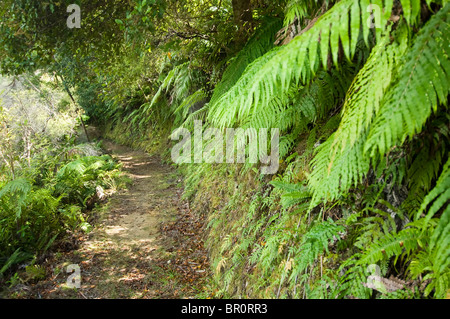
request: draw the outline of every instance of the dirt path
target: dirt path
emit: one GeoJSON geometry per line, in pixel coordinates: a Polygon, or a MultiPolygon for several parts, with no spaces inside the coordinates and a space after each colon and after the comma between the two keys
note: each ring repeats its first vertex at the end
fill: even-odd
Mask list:
{"type": "Polygon", "coordinates": [[[105,140],[104,149],[123,164],[123,169],[133,181],[127,189],[114,194],[97,212],[98,217],[94,229],[88,236],[81,238],[77,249],[52,255],[45,263],[47,278],[32,285],[18,287],[17,298],[83,298],[87,299],[100,298],[104,299],[119,298],[184,298],[197,297],[207,275],[207,260],[201,237],[202,222],[190,213],[188,205],[180,200],[181,190],[179,177],[170,166],[162,164],[160,159],[105,140]],[[66,271],[69,264],[80,268],[81,284],[79,289],[71,289],[67,284],[70,274],[66,271]]]}
{"type": "Polygon", "coordinates": [[[118,159],[124,166],[123,168],[133,180],[133,184],[126,191],[115,194],[110,200],[105,218],[89,240],[83,243],[82,247],[79,251],[83,258],[80,266],[86,268],[86,273],[82,282],[87,290],[84,294],[87,298],[129,298],[152,297],[152,282],[157,279],[151,276],[152,272],[158,273],[153,262],[161,248],[159,240],[159,230],[161,222],[175,219],[177,215],[178,199],[175,189],[168,184],[171,178],[174,183],[176,176],[169,166],[163,166],[158,158],[151,157],[142,152],[132,150],[126,147],[105,141],[104,146],[106,150],[118,159]],[[87,269],[91,269],[94,273],[89,273],[87,269]]]}

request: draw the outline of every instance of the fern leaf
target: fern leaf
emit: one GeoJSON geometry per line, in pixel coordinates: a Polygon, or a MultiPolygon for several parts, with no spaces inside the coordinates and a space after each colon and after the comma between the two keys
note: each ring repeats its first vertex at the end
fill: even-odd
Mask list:
{"type": "Polygon", "coordinates": [[[285,15],[284,26],[286,27],[292,24],[297,19],[301,21],[305,18],[309,16],[310,12],[317,10],[318,6],[318,0],[310,0],[306,1],[302,0],[290,0],[287,5],[285,11],[285,15]]]}
{"type": "Polygon", "coordinates": [[[290,279],[291,280],[300,274],[317,259],[319,255],[325,251],[328,252],[328,248],[330,241],[334,238],[340,238],[339,233],[344,232],[344,227],[335,223],[333,220],[329,219],[314,226],[302,237],[302,241],[298,248],[296,248],[296,252],[294,255],[294,267],[290,279]]]}
{"type": "Polygon", "coordinates": [[[450,5],[447,5],[434,15],[419,32],[412,46],[405,55],[402,61],[402,67],[388,94],[383,100],[379,112],[372,127],[364,150],[374,156],[377,152],[382,155],[389,151],[394,145],[402,143],[408,138],[419,132],[433,111],[436,112],[439,103],[446,104],[450,86],[450,62],[448,58],[450,54],[449,36],[450,32],[449,24],[450,20],[450,5]]]}
{"type": "Polygon", "coordinates": [[[379,103],[388,87],[391,78],[395,70],[396,62],[405,50],[405,31],[403,27],[396,32],[399,43],[389,44],[389,37],[383,37],[374,48],[368,60],[355,78],[350,88],[343,108],[341,124],[335,134],[321,146],[312,162],[314,169],[309,179],[309,183],[314,193],[314,199],[312,206],[316,204],[321,199],[333,200],[352,186],[361,181],[370,168],[370,160],[363,151],[368,128],[379,107],[379,103]],[[383,76],[387,81],[378,81],[383,76]]]}
{"type": "Polygon", "coordinates": [[[443,168],[441,175],[436,183],[435,187],[425,198],[419,210],[415,215],[415,219],[418,220],[421,215],[425,210],[429,204],[433,203],[428,212],[425,218],[425,223],[424,228],[426,227],[426,223],[435,215],[437,211],[445,205],[447,205],[450,199],[450,158],[443,168]]]}
{"type": "Polygon", "coordinates": [[[435,251],[433,260],[435,265],[439,268],[439,272],[442,272],[449,267],[450,263],[450,206],[448,206],[441,217],[438,225],[431,236],[429,249],[432,251],[435,251]]]}
{"type": "Polygon", "coordinates": [[[311,196],[307,188],[301,185],[297,184],[293,184],[280,181],[273,181],[269,183],[278,189],[282,190],[281,203],[284,208],[287,208],[304,201],[311,198],[311,196]]]}
{"type": "Polygon", "coordinates": [[[383,36],[372,50],[368,60],[355,78],[347,94],[345,102],[342,111],[342,120],[334,138],[333,147],[335,151],[345,149],[348,143],[352,146],[361,135],[369,126],[374,116],[379,111],[380,103],[394,75],[398,61],[403,55],[405,51],[407,43],[407,36],[405,27],[404,25],[395,32],[395,38],[398,42],[390,44],[390,40],[388,36],[383,36]],[[383,81],[379,80],[383,77],[383,81]]]}
{"type": "Polygon", "coordinates": [[[31,182],[24,178],[18,178],[6,184],[0,191],[0,199],[7,195],[12,196],[15,200],[15,208],[16,218],[20,218],[22,211],[22,207],[25,203],[32,188],[31,182]]]}
{"type": "Polygon", "coordinates": [[[417,248],[419,244],[418,240],[420,237],[420,230],[413,228],[409,228],[402,231],[397,234],[391,233],[381,238],[372,244],[364,253],[358,263],[364,265],[374,264],[381,260],[389,258],[393,256],[398,256],[404,253],[408,254],[409,253],[417,248]]]}
{"type": "Polygon", "coordinates": [[[344,261],[339,268],[340,273],[346,269],[344,275],[340,277],[339,282],[333,294],[335,297],[344,296],[351,296],[362,299],[367,299],[371,297],[372,291],[371,289],[367,288],[363,285],[367,280],[367,276],[368,276],[366,267],[358,264],[358,260],[359,254],[355,254],[350,258],[344,261]]]}
{"type": "Polygon", "coordinates": [[[230,63],[224,73],[220,82],[216,86],[210,101],[210,105],[215,104],[219,98],[231,88],[239,79],[249,64],[266,53],[274,47],[275,35],[279,29],[281,24],[280,20],[276,18],[262,20],[262,25],[255,33],[246,45],[230,63]]]}
{"type": "Polygon", "coordinates": [[[291,86],[301,82],[305,84],[309,83],[319,68],[319,58],[326,68],[329,52],[335,55],[339,49],[336,39],[349,38],[354,40],[354,47],[349,49],[343,48],[349,60],[356,49],[356,45],[360,32],[360,10],[358,2],[344,0],[336,4],[322,16],[316,22],[309,30],[297,37],[286,46],[272,50],[252,63],[247,69],[238,82],[211,107],[210,119],[213,123],[222,127],[230,126],[238,118],[244,118],[253,113],[259,112],[265,109],[274,96],[281,96],[287,93],[291,86]],[[347,25],[349,13],[351,14],[350,27],[340,27],[340,20],[347,25]],[[333,44],[330,48],[330,36],[333,40],[333,44]]]}
{"type": "Polygon", "coordinates": [[[336,199],[339,195],[348,190],[351,186],[361,182],[365,173],[370,169],[370,159],[366,157],[363,148],[365,135],[353,145],[345,148],[342,153],[333,158],[332,153],[332,147],[334,136],[333,134],[328,140],[318,147],[317,154],[311,162],[314,169],[308,180],[308,184],[313,192],[313,199],[311,202],[311,208],[318,204],[322,200],[331,200],[336,199]]]}

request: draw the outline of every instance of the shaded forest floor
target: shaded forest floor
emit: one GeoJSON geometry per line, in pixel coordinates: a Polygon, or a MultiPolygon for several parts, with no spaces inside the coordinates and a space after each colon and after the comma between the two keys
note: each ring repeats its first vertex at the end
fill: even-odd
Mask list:
{"type": "Polygon", "coordinates": [[[94,231],[86,235],[74,236],[72,249],[54,252],[48,256],[43,264],[46,273],[45,278],[38,281],[24,281],[11,287],[7,298],[82,298],[86,299],[135,298],[207,298],[207,288],[209,275],[207,258],[202,239],[204,222],[191,213],[187,202],[181,200],[182,189],[180,176],[169,166],[163,164],[159,158],[104,140],[104,149],[123,164],[123,169],[133,182],[127,189],[120,191],[111,196],[107,203],[100,204],[93,212],[94,231]],[[70,288],[67,284],[70,275],[67,271],[67,267],[74,264],[80,266],[81,284],[80,289],[70,288]]]}

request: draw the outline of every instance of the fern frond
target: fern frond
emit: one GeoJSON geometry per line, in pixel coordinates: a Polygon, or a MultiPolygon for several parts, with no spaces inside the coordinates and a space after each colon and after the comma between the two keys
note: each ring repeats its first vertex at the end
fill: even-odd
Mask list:
{"type": "Polygon", "coordinates": [[[186,118],[183,124],[183,126],[189,129],[191,129],[193,130],[195,120],[196,121],[201,121],[205,123],[208,112],[208,108],[206,104],[205,106],[200,109],[189,114],[186,118]]]}
{"type": "Polygon", "coordinates": [[[435,292],[434,297],[438,299],[442,299],[447,298],[450,285],[450,269],[449,271],[447,267],[447,271],[445,273],[441,274],[437,277],[436,278],[433,273],[423,278],[428,279],[433,279],[429,285],[425,288],[424,295],[427,296],[431,293],[434,288],[435,292]]]}
{"type": "Polygon", "coordinates": [[[87,167],[86,162],[82,159],[68,163],[59,170],[57,174],[57,178],[60,179],[67,177],[72,176],[72,178],[77,178],[75,177],[80,176],[86,171],[87,167]]]}
{"type": "Polygon", "coordinates": [[[372,127],[364,150],[373,156],[377,153],[384,155],[395,145],[403,143],[408,138],[419,132],[433,111],[436,112],[440,103],[446,105],[450,86],[450,62],[448,58],[450,54],[450,30],[449,26],[450,18],[450,5],[447,4],[426,23],[420,30],[411,47],[402,59],[402,66],[387,95],[384,99],[372,127]]]}
{"type": "Polygon", "coordinates": [[[351,186],[361,182],[365,174],[370,169],[370,159],[366,157],[363,148],[365,135],[353,145],[345,148],[341,154],[337,154],[334,159],[332,155],[332,150],[334,134],[331,137],[317,148],[317,154],[311,162],[313,167],[313,171],[309,177],[308,184],[313,192],[313,199],[311,202],[311,208],[315,206],[322,200],[331,200],[336,199],[339,195],[348,190],[351,186]]]}
{"type": "Polygon", "coordinates": [[[349,59],[354,51],[360,32],[360,11],[358,2],[345,0],[338,3],[317,20],[313,27],[283,47],[274,49],[252,63],[236,84],[211,107],[210,120],[221,127],[228,127],[238,118],[245,118],[250,114],[264,110],[270,102],[273,96],[280,96],[286,93],[293,84],[297,84],[301,81],[306,84],[310,82],[319,66],[319,57],[321,57],[322,63],[326,68],[328,53],[332,53],[333,61],[337,63],[337,53],[339,49],[339,39],[340,39],[346,55],[349,59]],[[351,25],[349,33],[349,14],[351,14],[351,25]],[[350,45],[350,37],[352,41],[350,45]]]}
{"type": "MultiPolygon", "coordinates": [[[[435,290],[434,298],[444,298],[450,283],[450,205],[445,210],[431,236],[429,244],[413,258],[409,267],[410,275],[415,278],[422,274],[424,280],[431,280],[425,290],[425,296],[429,295],[434,288],[435,290]]],[[[422,228],[429,226],[430,222],[420,219],[422,228]]],[[[434,226],[429,227],[433,228],[434,226]]]]}
{"type": "Polygon", "coordinates": [[[1,198],[7,194],[14,194],[18,193],[20,194],[24,194],[28,193],[31,189],[31,182],[24,178],[18,178],[6,184],[0,191],[0,198],[1,198]]]}
{"type": "Polygon", "coordinates": [[[421,4],[420,5],[420,0],[400,0],[403,9],[403,13],[405,18],[408,23],[408,24],[412,25],[416,23],[417,21],[418,16],[420,12],[420,8],[421,4]]]}
{"type": "Polygon", "coordinates": [[[415,215],[415,219],[418,220],[421,215],[425,210],[429,204],[433,203],[428,212],[425,218],[425,223],[427,223],[436,213],[439,210],[445,205],[448,205],[450,198],[450,158],[444,166],[443,170],[437,182],[435,187],[425,198],[419,210],[415,215]]]}
{"type": "Polygon", "coordinates": [[[284,25],[286,27],[292,24],[297,19],[301,21],[305,18],[309,17],[312,11],[317,10],[321,3],[317,0],[310,0],[306,1],[302,0],[290,0],[287,5],[285,10],[285,14],[284,25]]]}
{"type": "Polygon", "coordinates": [[[387,294],[383,294],[378,298],[381,299],[419,299],[420,297],[417,289],[412,290],[405,288],[406,289],[401,289],[391,292],[385,293],[387,294]]]}
{"type": "MultiPolygon", "coordinates": [[[[14,199],[15,203],[14,202],[16,217],[20,218],[22,212],[22,208],[25,203],[32,188],[32,184],[28,179],[24,178],[18,178],[6,184],[0,191],[0,201],[4,197],[8,195],[14,199]]],[[[8,201],[6,206],[12,204],[11,201],[8,201]]]]}
{"type": "Polygon", "coordinates": [[[181,64],[174,67],[167,75],[162,82],[156,93],[153,97],[150,103],[147,104],[144,109],[144,112],[148,113],[149,110],[155,106],[158,101],[161,97],[163,93],[167,93],[171,87],[175,87],[177,90],[172,93],[172,98],[175,99],[179,98],[184,97],[188,90],[186,87],[190,77],[189,70],[189,61],[181,64]]]}
{"type": "MultiPolygon", "coordinates": [[[[240,101],[244,90],[248,91],[251,84],[251,76],[257,74],[263,66],[271,57],[276,55],[281,49],[276,47],[261,57],[252,62],[247,68],[245,72],[233,87],[220,97],[216,103],[210,104],[210,110],[208,116],[208,120],[214,125],[221,128],[232,127],[238,120],[249,116],[250,112],[243,113],[241,108],[237,105],[240,101]],[[240,90],[236,89],[236,87],[242,88],[240,90]]],[[[285,95],[279,95],[284,97],[285,95]]]]}
{"type": "Polygon", "coordinates": [[[248,66],[250,64],[256,59],[262,56],[274,47],[275,35],[281,25],[280,19],[274,18],[262,20],[262,25],[255,33],[242,50],[230,61],[228,66],[224,73],[223,73],[221,81],[215,87],[213,95],[210,101],[210,105],[215,104],[220,97],[225,93],[237,82],[248,66]]]}
{"type": "Polygon", "coordinates": [[[315,200],[311,204],[315,205],[321,199],[333,200],[352,186],[361,181],[370,168],[370,159],[366,155],[363,148],[367,133],[367,129],[379,107],[379,103],[388,87],[395,68],[396,63],[406,49],[406,29],[402,28],[396,31],[400,43],[389,44],[389,37],[382,37],[373,50],[368,60],[355,78],[350,88],[343,108],[341,124],[335,134],[321,146],[312,162],[314,169],[309,179],[309,183],[313,191],[315,200]],[[387,81],[378,81],[382,76],[387,81]]]}
{"type": "Polygon", "coordinates": [[[359,254],[357,253],[350,258],[344,261],[339,268],[339,272],[345,271],[343,275],[340,277],[339,282],[333,293],[334,298],[340,297],[351,296],[362,299],[369,299],[373,291],[363,285],[367,280],[368,273],[366,267],[358,264],[358,260],[359,254]]]}
{"type": "Polygon", "coordinates": [[[436,178],[439,171],[442,166],[442,161],[444,157],[445,151],[444,149],[439,149],[433,152],[432,153],[432,148],[427,141],[424,141],[422,148],[419,153],[415,156],[414,160],[411,165],[408,169],[407,173],[409,178],[409,184],[411,188],[411,192],[415,194],[419,191],[419,187],[427,191],[428,191],[430,186],[432,182],[436,178]]]}
{"type": "Polygon", "coordinates": [[[431,237],[430,242],[429,249],[432,253],[432,260],[434,267],[433,267],[435,274],[439,277],[442,273],[446,272],[450,272],[450,210],[450,206],[448,206],[441,217],[438,225],[434,231],[431,237]]]}
{"type": "Polygon", "coordinates": [[[177,118],[174,123],[175,126],[179,124],[185,120],[190,110],[195,104],[200,102],[206,99],[207,96],[203,89],[199,89],[199,90],[189,96],[182,101],[179,106],[176,107],[172,112],[177,118]]]}
{"type": "Polygon", "coordinates": [[[402,254],[408,254],[419,246],[420,230],[413,228],[409,228],[403,230],[397,234],[393,233],[388,234],[373,243],[364,253],[358,263],[358,264],[365,265],[374,264],[383,259],[388,259],[394,255],[398,257],[402,254]]]}
{"type": "Polygon", "coordinates": [[[299,203],[303,202],[311,197],[311,196],[307,188],[299,184],[293,184],[280,181],[273,181],[269,183],[276,188],[282,191],[281,199],[281,203],[284,208],[287,208],[299,203]]]}
{"type": "Polygon", "coordinates": [[[381,101],[394,76],[398,61],[403,55],[407,47],[407,33],[406,26],[402,25],[395,33],[396,42],[391,44],[389,36],[383,36],[373,49],[367,61],[354,79],[352,84],[347,94],[345,102],[342,109],[342,118],[341,123],[335,135],[333,145],[334,153],[339,150],[343,151],[348,143],[351,147],[361,135],[369,126],[374,116],[378,113],[381,101]]]}
{"type": "Polygon", "coordinates": [[[328,252],[328,247],[332,238],[340,238],[340,233],[344,232],[344,227],[335,223],[333,220],[329,219],[329,220],[321,222],[310,229],[302,238],[300,245],[295,250],[295,254],[293,255],[294,261],[294,267],[290,279],[291,280],[302,273],[309,265],[310,267],[322,252],[328,252]]]}

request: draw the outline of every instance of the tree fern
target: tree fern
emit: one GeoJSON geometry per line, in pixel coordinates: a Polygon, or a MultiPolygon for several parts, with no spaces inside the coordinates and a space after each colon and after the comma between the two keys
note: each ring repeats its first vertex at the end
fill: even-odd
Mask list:
{"type": "Polygon", "coordinates": [[[375,46],[368,60],[355,78],[347,94],[346,101],[343,107],[341,123],[336,133],[320,146],[315,157],[312,162],[314,169],[309,179],[309,183],[313,191],[315,200],[311,203],[314,205],[321,199],[333,200],[350,187],[361,181],[370,168],[371,159],[367,157],[363,149],[368,127],[390,82],[398,57],[401,57],[405,49],[405,34],[403,29],[397,32],[399,42],[389,45],[389,38],[385,37],[375,46]],[[383,76],[387,81],[378,81],[383,76]]]}
{"type": "MultiPolygon", "coordinates": [[[[361,70],[360,75],[356,77],[344,105],[342,122],[334,137],[333,145],[328,143],[320,149],[314,161],[318,164],[310,179],[310,184],[315,193],[315,199],[326,198],[332,200],[362,179],[368,171],[371,163],[376,164],[373,152],[371,158],[366,155],[367,145],[373,142],[380,143],[381,137],[374,138],[371,134],[378,129],[381,134],[389,134],[396,131],[403,120],[403,114],[396,121],[390,112],[398,112],[399,108],[390,106],[388,111],[383,112],[384,102],[392,93],[391,81],[398,83],[394,77],[398,63],[410,59],[415,52],[415,45],[428,38],[430,34],[425,32],[419,34],[411,49],[407,50],[406,56],[402,58],[407,46],[404,28],[398,28],[395,39],[400,43],[386,46],[388,38],[384,37],[377,44],[367,62],[361,70]],[[377,128],[380,118],[384,118],[392,125],[397,125],[396,129],[389,127],[377,128]],[[321,181],[325,178],[329,179],[331,183],[327,183],[324,190],[321,181]],[[379,81],[379,77],[384,77],[387,81],[379,81]],[[346,144],[350,144],[350,150],[346,144]],[[329,163],[327,168],[325,163],[329,163]],[[385,96],[386,91],[389,95],[385,96]]],[[[415,119],[406,119],[406,126],[417,122],[415,119]]],[[[412,66],[405,63],[401,70],[411,70],[412,66]]],[[[430,21],[426,26],[433,28],[438,22],[430,21]]],[[[396,101],[401,103],[405,101],[397,96],[396,101]]],[[[415,100],[411,100],[411,105],[417,105],[415,100]]],[[[414,112],[408,111],[411,116],[414,112]]],[[[407,77],[403,75],[402,80],[407,77]]],[[[439,83],[440,79],[435,78],[439,83]]],[[[438,16],[436,21],[440,21],[438,16]]]]}
{"type": "Polygon", "coordinates": [[[401,61],[401,68],[393,82],[393,86],[389,90],[388,94],[383,100],[372,127],[364,150],[372,155],[378,153],[383,155],[395,145],[402,143],[408,138],[419,132],[433,111],[436,112],[439,104],[446,104],[450,85],[450,63],[448,57],[450,53],[449,39],[450,5],[447,4],[426,23],[420,30],[412,46],[401,61]]]}
{"type": "Polygon", "coordinates": [[[268,60],[277,53],[281,49],[277,47],[267,53],[250,64],[243,75],[233,87],[220,97],[216,103],[210,105],[210,108],[208,116],[208,120],[214,125],[223,128],[230,127],[234,127],[234,125],[240,118],[244,118],[250,114],[249,111],[242,115],[241,109],[235,104],[239,102],[241,94],[246,94],[241,91],[236,90],[235,87],[238,86],[243,90],[248,91],[251,84],[251,75],[257,74],[264,64],[268,60]],[[230,103],[228,106],[225,104],[230,103]]]}
{"type": "Polygon", "coordinates": [[[313,123],[322,118],[326,118],[330,110],[337,106],[344,97],[350,83],[348,79],[351,78],[354,72],[354,68],[344,64],[339,71],[335,70],[328,72],[320,71],[311,83],[305,86],[293,86],[287,91],[285,95],[274,95],[268,106],[261,112],[251,113],[248,118],[242,120],[244,127],[267,128],[276,127],[285,132],[292,128],[298,128],[297,134],[301,132],[308,124],[313,123]]]}
{"type": "MultiPolygon", "coordinates": [[[[350,60],[354,55],[359,38],[361,27],[361,14],[367,8],[360,6],[358,2],[345,0],[339,2],[318,19],[310,29],[297,37],[287,45],[271,51],[251,64],[238,82],[211,107],[210,119],[216,124],[225,127],[233,123],[235,118],[241,118],[265,109],[275,95],[281,96],[287,92],[293,83],[309,83],[321,64],[326,68],[328,61],[328,54],[331,54],[334,63],[337,64],[339,46],[341,42],[346,57],[350,60]]],[[[381,2],[373,1],[383,7],[381,2]]],[[[390,13],[390,8],[386,7],[386,11],[390,13]]],[[[381,24],[384,30],[385,23],[381,24]]]]}
{"type": "Polygon", "coordinates": [[[393,77],[399,60],[403,55],[406,49],[407,41],[406,27],[403,25],[394,34],[395,42],[391,44],[389,36],[384,36],[376,45],[373,49],[369,58],[354,80],[348,92],[343,106],[341,123],[334,138],[333,147],[335,154],[339,149],[342,153],[348,143],[352,146],[361,135],[369,126],[374,115],[378,113],[381,101],[393,77]],[[383,81],[379,80],[383,77],[383,81]]]}

